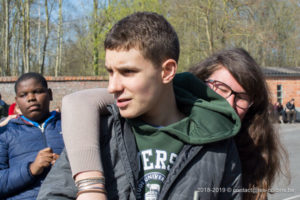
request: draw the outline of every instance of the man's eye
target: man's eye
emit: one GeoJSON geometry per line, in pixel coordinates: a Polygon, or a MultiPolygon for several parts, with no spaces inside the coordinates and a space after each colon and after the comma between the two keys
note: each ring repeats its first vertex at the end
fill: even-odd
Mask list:
{"type": "Polygon", "coordinates": [[[127,74],[134,73],[134,71],[132,70],[124,70],[124,73],[127,74]]]}
{"type": "Polygon", "coordinates": [[[34,93],[36,94],[40,94],[45,92],[45,90],[41,89],[39,90],[35,90],[34,93]]]}
{"type": "Polygon", "coordinates": [[[110,69],[105,68],[107,69],[105,70],[110,74],[112,74],[114,72],[110,69]]]}
{"type": "Polygon", "coordinates": [[[137,71],[131,70],[123,70],[122,73],[123,74],[126,76],[129,76],[135,73],[137,71]]]}

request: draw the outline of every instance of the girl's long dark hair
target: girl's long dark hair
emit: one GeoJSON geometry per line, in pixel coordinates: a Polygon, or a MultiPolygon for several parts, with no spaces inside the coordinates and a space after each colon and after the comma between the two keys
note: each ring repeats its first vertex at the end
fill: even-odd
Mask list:
{"type": "Polygon", "coordinates": [[[250,200],[267,199],[267,195],[268,191],[274,182],[276,175],[283,174],[290,180],[288,161],[288,155],[280,141],[277,130],[274,125],[274,120],[273,115],[270,111],[270,100],[269,91],[263,74],[261,69],[254,59],[250,56],[248,52],[240,48],[233,48],[235,49],[223,50],[213,55],[189,70],[200,79],[205,80],[214,72],[222,67],[227,68],[235,79],[246,91],[253,103],[242,120],[242,127],[240,131],[235,137],[236,144],[239,152],[242,168],[243,187],[249,189],[258,189],[256,193],[247,192],[243,194],[243,199],[250,200]]]}

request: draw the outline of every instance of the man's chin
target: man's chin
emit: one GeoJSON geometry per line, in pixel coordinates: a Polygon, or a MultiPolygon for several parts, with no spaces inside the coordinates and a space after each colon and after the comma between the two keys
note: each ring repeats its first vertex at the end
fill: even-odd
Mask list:
{"type": "Polygon", "coordinates": [[[45,115],[40,112],[42,111],[33,111],[26,117],[29,119],[35,122],[38,122],[39,123],[43,121],[45,117],[45,115]]]}
{"type": "Polygon", "coordinates": [[[128,110],[123,110],[119,109],[120,113],[120,115],[124,118],[130,119],[138,117],[138,114],[131,112],[128,110]]]}

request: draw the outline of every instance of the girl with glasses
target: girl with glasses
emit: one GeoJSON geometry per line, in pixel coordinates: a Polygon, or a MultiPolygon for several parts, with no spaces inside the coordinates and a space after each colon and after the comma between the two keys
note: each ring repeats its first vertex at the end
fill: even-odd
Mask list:
{"type": "Polygon", "coordinates": [[[242,165],[243,188],[258,188],[257,193],[245,192],[242,198],[247,200],[258,199],[267,199],[268,190],[272,187],[276,176],[281,172],[285,172],[287,179],[289,179],[288,162],[288,158],[287,153],[280,141],[274,122],[273,115],[270,111],[270,96],[264,76],[261,69],[253,58],[243,49],[236,48],[234,49],[221,51],[213,55],[189,70],[200,79],[205,81],[207,85],[217,93],[225,98],[239,116],[242,122],[242,127],[235,139],[238,149],[242,165]]]}

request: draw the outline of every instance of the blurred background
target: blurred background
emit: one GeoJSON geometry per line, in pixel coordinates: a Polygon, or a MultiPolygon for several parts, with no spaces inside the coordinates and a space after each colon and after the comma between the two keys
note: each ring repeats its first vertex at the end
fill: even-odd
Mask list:
{"type": "Polygon", "coordinates": [[[0,9],[0,76],[17,76],[25,72],[34,71],[50,76],[88,76],[106,75],[104,67],[104,57],[103,40],[107,32],[115,22],[127,15],[136,11],[153,11],[164,15],[176,29],[181,43],[181,55],[179,65],[179,71],[184,71],[194,64],[202,60],[217,50],[234,46],[245,48],[258,62],[261,66],[284,67],[295,67],[300,65],[300,32],[299,28],[300,18],[300,0],[294,0],[189,0],[75,0],[1,0],[0,9]]]}

